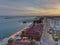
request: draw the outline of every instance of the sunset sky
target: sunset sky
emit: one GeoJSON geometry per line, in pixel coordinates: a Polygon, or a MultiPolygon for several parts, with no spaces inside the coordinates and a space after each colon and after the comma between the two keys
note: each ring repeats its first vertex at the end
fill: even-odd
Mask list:
{"type": "Polygon", "coordinates": [[[13,16],[16,15],[24,15],[22,16],[27,15],[29,15],[27,16],[32,15],[59,15],[60,13],[60,0],[0,0],[0,15],[5,15],[3,16],[8,15],[8,16],[13,15],[13,16]]]}

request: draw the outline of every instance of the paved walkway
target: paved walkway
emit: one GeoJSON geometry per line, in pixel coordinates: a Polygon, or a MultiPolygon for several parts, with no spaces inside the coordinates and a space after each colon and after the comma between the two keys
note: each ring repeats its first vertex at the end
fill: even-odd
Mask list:
{"type": "Polygon", "coordinates": [[[9,38],[6,38],[4,39],[0,42],[1,45],[5,45],[9,42],[7,42],[9,38]]]}

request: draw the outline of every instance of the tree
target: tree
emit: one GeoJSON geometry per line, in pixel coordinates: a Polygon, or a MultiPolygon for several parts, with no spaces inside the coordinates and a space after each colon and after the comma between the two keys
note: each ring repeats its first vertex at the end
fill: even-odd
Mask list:
{"type": "Polygon", "coordinates": [[[13,38],[11,38],[7,41],[9,42],[13,42],[13,38]]]}
{"type": "Polygon", "coordinates": [[[40,17],[38,21],[38,23],[42,23],[43,21],[43,17],[40,17]]]}

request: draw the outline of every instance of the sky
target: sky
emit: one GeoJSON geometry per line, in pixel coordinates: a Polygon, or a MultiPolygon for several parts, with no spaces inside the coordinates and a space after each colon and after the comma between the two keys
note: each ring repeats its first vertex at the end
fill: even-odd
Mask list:
{"type": "Polygon", "coordinates": [[[20,15],[18,16],[22,15],[25,16],[26,15],[30,16],[31,15],[35,15],[33,16],[38,15],[59,15],[60,13],[60,0],[0,0],[0,17],[2,15],[3,16],[8,15],[9,16],[13,16],[11,15],[15,16],[20,15]]]}

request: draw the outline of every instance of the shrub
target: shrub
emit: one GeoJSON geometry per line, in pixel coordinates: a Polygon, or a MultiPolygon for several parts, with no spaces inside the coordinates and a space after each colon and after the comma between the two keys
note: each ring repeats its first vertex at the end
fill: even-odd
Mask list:
{"type": "Polygon", "coordinates": [[[13,38],[11,38],[7,41],[9,42],[13,42],[13,38]]]}

